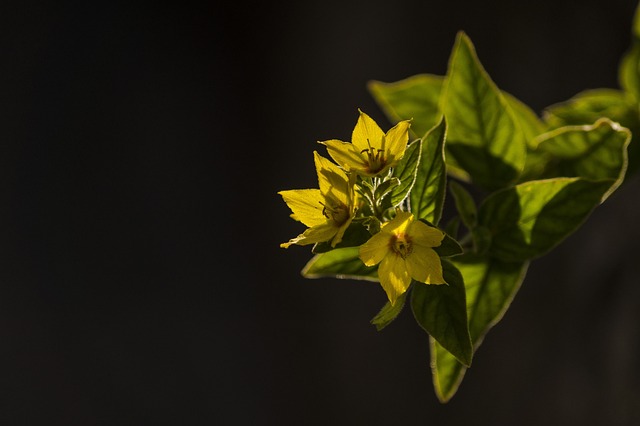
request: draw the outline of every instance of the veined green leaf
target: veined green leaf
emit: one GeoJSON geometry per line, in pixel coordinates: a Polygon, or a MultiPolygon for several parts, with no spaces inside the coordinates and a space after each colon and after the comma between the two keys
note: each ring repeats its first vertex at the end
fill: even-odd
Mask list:
{"type": "Polygon", "coordinates": [[[438,124],[431,129],[423,138],[421,160],[418,166],[416,179],[411,192],[409,201],[412,213],[419,219],[424,219],[437,225],[441,217],[445,198],[446,174],[446,169],[444,157],[444,149],[447,127],[446,118],[443,116],[438,124]]]}
{"type": "Polygon", "coordinates": [[[488,253],[493,256],[504,261],[521,262],[535,258],[546,253],[556,246],[581,225],[596,206],[600,204],[603,197],[612,186],[614,180],[591,181],[580,178],[556,178],[526,182],[507,189],[500,190],[487,197],[480,206],[478,212],[478,222],[491,232],[491,244],[488,253]]]}
{"type": "Polygon", "coordinates": [[[454,199],[456,209],[464,225],[469,229],[473,229],[477,223],[477,210],[475,202],[471,195],[462,185],[455,181],[450,181],[449,188],[454,199]]]}
{"type": "Polygon", "coordinates": [[[640,146],[633,142],[635,135],[640,134],[640,113],[638,101],[632,96],[624,91],[612,89],[594,89],[581,92],[566,101],[549,106],[545,111],[545,120],[551,129],[569,125],[589,125],[604,117],[608,118],[630,130],[632,135],[628,148],[628,161],[627,174],[635,173],[640,167],[640,146]]]}
{"type": "Polygon", "coordinates": [[[543,116],[550,129],[568,125],[592,124],[600,118],[605,117],[617,122],[624,126],[638,121],[638,117],[634,117],[634,113],[637,109],[636,101],[626,92],[614,89],[591,89],[580,92],[569,99],[546,107],[543,116]]]}
{"type": "Polygon", "coordinates": [[[466,254],[450,259],[462,275],[465,283],[470,334],[475,347],[479,346],[488,331],[501,320],[516,294],[525,276],[529,262],[504,262],[498,259],[487,256],[471,254],[466,254]]]}
{"type": "Polygon", "coordinates": [[[439,99],[444,77],[430,74],[419,74],[396,82],[387,83],[374,80],[368,82],[367,87],[369,92],[391,122],[396,122],[408,119],[412,119],[410,130],[417,137],[422,137],[440,121],[442,115],[438,106],[439,99]]]}
{"type": "Polygon", "coordinates": [[[407,291],[398,297],[394,305],[393,305],[388,301],[379,312],[371,321],[378,331],[380,331],[396,319],[404,307],[407,294],[407,291]]]}
{"type": "Polygon", "coordinates": [[[432,337],[429,337],[430,347],[431,361],[432,379],[436,395],[441,403],[446,403],[455,395],[463,379],[466,372],[467,368],[461,363],[449,352],[432,337]]]}
{"type": "Polygon", "coordinates": [[[411,305],[414,316],[419,325],[463,364],[467,366],[471,364],[473,352],[468,327],[465,294],[465,287],[462,276],[455,266],[446,260],[442,260],[443,274],[445,281],[449,284],[435,285],[429,285],[417,282],[413,282],[411,294],[411,305]]]}
{"type": "Polygon", "coordinates": [[[601,118],[594,125],[572,126],[565,126],[539,136],[538,150],[548,153],[553,159],[552,166],[545,171],[548,177],[581,177],[591,180],[600,180],[609,179],[613,182],[611,187],[603,196],[604,201],[623,181],[627,168],[627,147],[631,139],[631,134],[629,130],[606,118],[601,118]]]}
{"type": "MultiPolygon", "coordinates": [[[[466,254],[451,260],[463,277],[466,291],[466,301],[469,330],[475,352],[478,349],[486,335],[502,318],[510,305],[521,285],[528,267],[528,262],[509,263],[493,258],[471,254],[466,254]]],[[[437,396],[441,402],[447,402],[456,392],[466,371],[466,367],[436,341],[431,338],[431,362],[434,386],[437,396]]]]}
{"type": "Polygon", "coordinates": [[[368,267],[363,264],[359,257],[359,247],[348,247],[335,249],[325,253],[318,254],[312,257],[302,270],[302,275],[307,278],[320,278],[327,277],[343,279],[353,279],[374,281],[378,281],[377,274],[377,267],[368,267]]]}
{"type": "Polygon", "coordinates": [[[407,146],[404,156],[396,166],[393,171],[393,175],[400,180],[400,184],[392,189],[391,194],[391,202],[392,206],[397,206],[405,200],[409,194],[416,180],[417,171],[421,161],[422,146],[423,142],[420,138],[407,146]]]}
{"type": "Polygon", "coordinates": [[[547,126],[543,120],[527,105],[509,93],[502,91],[502,93],[510,108],[514,119],[519,126],[523,134],[527,147],[534,147],[534,142],[536,137],[547,130],[547,126]]]}
{"type": "MultiPolygon", "coordinates": [[[[416,137],[423,135],[430,129],[438,123],[442,114],[439,107],[439,99],[445,77],[431,74],[424,73],[411,76],[395,82],[385,82],[374,80],[369,81],[367,85],[369,92],[391,122],[396,122],[412,118],[412,125],[410,129],[416,137]]],[[[522,129],[525,134],[527,141],[541,133],[546,129],[544,122],[525,104],[514,96],[506,92],[501,91],[514,114],[515,118],[520,122],[522,129]]]]}
{"type": "MultiPolygon", "coordinates": [[[[445,77],[429,74],[418,74],[395,82],[384,82],[373,80],[368,83],[369,92],[391,122],[395,122],[407,119],[412,119],[411,131],[419,138],[439,123],[443,116],[439,107],[439,100],[445,77]]],[[[522,130],[527,143],[545,130],[546,126],[528,106],[509,93],[502,91],[503,96],[513,113],[514,118],[522,130]]],[[[450,161],[448,173],[464,181],[469,181],[468,173],[450,161]]]]}
{"type": "Polygon", "coordinates": [[[524,134],[508,103],[482,66],[476,55],[474,47],[464,32],[460,32],[457,37],[450,60],[446,81],[441,94],[440,106],[448,121],[449,127],[447,138],[447,165],[452,164],[467,171],[474,183],[486,189],[492,190],[506,186],[515,181],[524,167],[526,154],[524,134]]]}
{"type": "MultiPolygon", "coordinates": [[[[530,107],[509,93],[502,91],[503,96],[509,105],[513,114],[515,120],[522,130],[526,144],[527,152],[524,167],[519,179],[520,182],[539,178],[549,160],[545,155],[535,151],[538,136],[548,130],[549,125],[542,120],[530,107]]],[[[596,120],[592,120],[587,123],[591,123],[596,120]]]]}

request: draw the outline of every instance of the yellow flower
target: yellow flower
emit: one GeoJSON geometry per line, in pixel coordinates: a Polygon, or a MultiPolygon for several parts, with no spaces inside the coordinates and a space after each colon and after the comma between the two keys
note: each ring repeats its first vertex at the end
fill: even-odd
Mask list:
{"type": "Polygon", "coordinates": [[[330,241],[333,248],[341,241],[345,231],[351,223],[356,211],[354,185],[355,175],[351,178],[340,168],[314,151],[314,158],[319,184],[319,189],[286,190],[278,192],[292,211],[291,217],[307,226],[308,230],[285,243],[280,244],[281,248],[288,248],[291,244],[306,245],[330,241]]]}
{"type": "Polygon", "coordinates": [[[347,171],[353,171],[363,176],[370,177],[383,174],[391,167],[395,166],[405,153],[408,141],[408,130],[410,126],[410,120],[401,121],[392,128],[385,134],[374,120],[359,109],[359,118],[353,131],[351,143],[333,139],[322,142],[327,148],[329,155],[343,168],[347,171]]]}
{"type": "Polygon", "coordinates": [[[417,281],[428,284],[444,284],[441,261],[438,255],[432,248],[440,245],[444,237],[443,233],[437,229],[415,219],[413,215],[408,212],[398,211],[394,219],[384,224],[380,232],[372,236],[359,250],[360,259],[368,266],[373,266],[379,263],[378,274],[379,280],[393,306],[399,296],[406,292],[410,285],[412,278],[417,281]]]}

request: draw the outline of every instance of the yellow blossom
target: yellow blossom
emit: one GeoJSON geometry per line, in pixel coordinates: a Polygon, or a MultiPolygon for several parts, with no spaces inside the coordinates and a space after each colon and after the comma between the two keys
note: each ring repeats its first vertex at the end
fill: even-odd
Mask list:
{"type": "Polygon", "coordinates": [[[384,224],[380,232],[372,236],[359,250],[360,259],[368,266],[379,264],[378,273],[379,280],[393,306],[399,296],[406,292],[411,283],[411,279],[427,284],[441,284],[445,283],[442,273],[442,265],[439,257],[433,248],[440,245],[445,235],[441,231],[418,220],[409,212],[398,211],[394,219],[384,224]]]}
{"type": "Polygon", "coordinates": [[[329,154],[339,165],[347,171],[353,171],[360,175],[370,177],[383,174],[391,167],[395,166],[403,156],[408,142],[408,130],[410,126],[410,120],[401,121],[392,128],[385,134],[374,120],[359,109],[359,118],[353,131],[351,143],[334,139],[320,142],[326,146],[329,154]]]}
{"type": "Polygon", "coordinates": [[[307,226],[309,228],[301,234],[280,246],[287,249],[291,244],[306,245],[330,241],[333,248],[341,241],[345,231],[351,223],[356,211],[354,185],[355,176],[351,177],[336,165],[314,151],[314,158],[319,184],[319,189],[286,190],[278,192],[292,211],[291,217],[307,226]]]}

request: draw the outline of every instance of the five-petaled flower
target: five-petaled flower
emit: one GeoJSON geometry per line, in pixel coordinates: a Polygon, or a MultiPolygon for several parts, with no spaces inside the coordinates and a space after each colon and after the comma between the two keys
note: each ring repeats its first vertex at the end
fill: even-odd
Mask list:
{"type": "Polygon", "coordinates": [[[389,300],[393,306],[399,296],[406,292],[411,283],[411,279],[427,284],[444,284],[441,261],[438,255],[432,248],[441,245],[444,235],[441,231],[418,220],[409,212],[397,211],[395,218],[383,224],[380,232],[372,236],[359,250],[360,259],[368,266],[373,266],[379,263],[378,274],[380,283],[387,294],[389,300]]]}
{"type": "Polygon", "coordinates": [[[384,174],[389,168],[395,166],[405,153],[408,141],[408,130],[410,126],[410,120],[405,120],[398,123],[385,134],[374,120],[359,109],[359,118],[353,131],[351,143],[334,139],[320,142],[325,145],[330,156],[343,168],[348,172],[352,171],[363,176],[370,177],[384,174]]]}
{"type": "Polygon", "coordinates": [[[306,245],[330,241],[333,248],[342,240],[345,231],[351,223],[356,211],[356,202],[354,188],[355,175],[350,176],[337,166],[314,151],[314,158],[319,184],[319,189],[286,190],[278,192],[292,211],[291,217],[301,222],[308,227],[303,233],[279,246],[286,248],[293,244],[306,245]]]}

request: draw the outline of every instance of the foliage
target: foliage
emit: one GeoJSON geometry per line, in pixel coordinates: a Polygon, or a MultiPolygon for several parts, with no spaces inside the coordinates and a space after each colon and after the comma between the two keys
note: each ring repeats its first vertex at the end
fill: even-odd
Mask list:
{"type": "MultiPolygon", "coordinates": [[[[303,190],[281,192],[295,197],[321,221],[312,225],[335,230],[322,241],[314,241],[313,256],[301,272],[307,278],[332,277],[380,282],[389,299],[370,322],[381,331],[408,307],[429,340],[433,383],[437,397],[443,403],[452,399],[485,336],[504,316],[524,280],[531,261],[545,255],[578,229],[595,209],[623,183],[625,176],[640,168],[640,152],[631,134],[640,128],[640,7],[634,19],[631,47],[619,63],[620,89],[598,89],[581,92],[567,101],[547,107],[541,116],[515,97],[499,89],[483,67],[468,36],[462,31],[456,36],[446,75],[418,74],[396,82],[369,81],[367,88],[388,119],[396,125],[385,134],[371,118],[361,111],[350,143],[335,140],[323,142],[342,175],[340,182],[349,182],[352,189],[321,189],[325,201],[305,200],[303,190]],[[452,214],[445,225],[441,225],[445,203],[451,203],[452,214]],[[343,199],[343,205],[334,204],[336,199],[343,199]],[[345,231],[336,237],[336,228],[345,231]],[[334,212],[351,212],[345,216],[334,212]]],[[[300,220],[300,206],[285,198],[294,219],[300,220]]],[[[282,247],[301,241],[297,236],[282,247]]]]}

